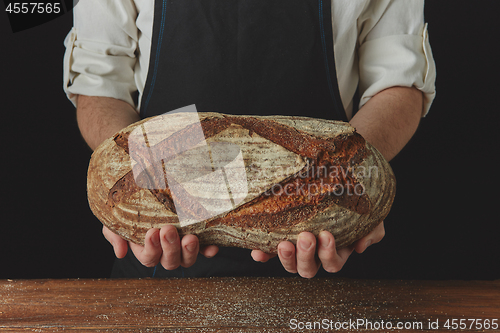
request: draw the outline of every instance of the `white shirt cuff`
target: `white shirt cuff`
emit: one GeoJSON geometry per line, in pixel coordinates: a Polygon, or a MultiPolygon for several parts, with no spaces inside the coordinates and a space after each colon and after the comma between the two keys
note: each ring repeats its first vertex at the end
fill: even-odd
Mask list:
{"type": "Polygon", "coordinates": [[[135,49],[135,44],[130,49],[123,46],[106,44],[87,40],[78,40],[77,36],[77,32],[74,27],[66,37],[65,41],[66,51],[64,57],[64,67],[63,71],[64,85],[64,91],[76,107],[76,95],[111,97],[122,100],[134,106],[133,94],[137,91],[134,79],[134,68],[136,61],[134,53],[135,49]]]}
{"type": "Polygon", "coordinates": [[[362,94],[360,102],[360,107],[364,105],[368,100],[379,92],[385,89],[396,86],[416,87],[424,93],[424,106],[422,112],[422,117],[427,114],[435,97],[435,88],[436,70],[429,42],[427,24],[423,27],[421,35],[395,35],[383,37],[367,41],[359,48],[360,64],[360,90],[362,94]]]}

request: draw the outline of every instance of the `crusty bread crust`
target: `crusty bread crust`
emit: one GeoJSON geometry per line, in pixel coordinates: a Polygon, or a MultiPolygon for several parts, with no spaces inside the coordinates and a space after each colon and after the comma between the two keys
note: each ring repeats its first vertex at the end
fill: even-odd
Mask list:
{"type": "MultiPolygon", "coordinates": [[[[194,234],[199,237],[201,245],[233,246],[261,250],[268,253],[276,253],[277,244],[285,239],[295,243],[299,232],[309,231],[317,235],[322,230],[330,231],[334,235],[338,249],[347,246],[366,235],[385,219],[394,200],[396,183],[391,167],[379,152],[362,138],[349,123],[303,117],[281,116],[237,116],[214,113],[198,113],[206,143],[227,142],[240,146],[245,166],[249,194],[231,210],[187,226],[180,226],[174,202],[184,202],[186,207],[191,207],[193,216],[204,209],[193,196],[186,192],[181,195],[173,193],[169,187],[141,186],[132,169],[140,163],[146,170],[149,162],[145,156],[135,156],[135,161],[130,158],[129,135],[139,127],[147,123],[149,141],[161,152],[169,151],[167,163],[180,153],[176,150],[180,143],[194,147],[199,143],[193,133],[195,124],[176,128],[172,116],[166,115],[149,118],[131,125],[103,142],[93,153],[88,170],[88,197],[91,210],[102,223],[125,239],[142,245],[147,230],[169,224],[176,225],[181,235],[194,234]],[[286,172],[277,173],[278,169],[286,172]]],[[[145,181],[155,185],[155,172],[148,174],[145,181]]]]}

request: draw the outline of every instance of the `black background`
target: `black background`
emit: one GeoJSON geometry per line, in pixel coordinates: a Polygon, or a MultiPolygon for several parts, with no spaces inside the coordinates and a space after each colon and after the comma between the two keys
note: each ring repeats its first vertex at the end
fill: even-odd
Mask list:
{"type": "MultiPolygon", "coordinates": [[[[480,1],[435,0],[426,2],[426,13],[432,47],[437,66],[437,96],[430,113],[422,122],[415,136],[400,154],[391,163],[398,179],[398,193],[392,210],[386,221],[386,238],[362,255],[353,254],[338,276],[359,278],[448,279],[500,279],[499,179],[498,146],[499,109],[498,105],[499,39],[498,0],[480,1]]],[[[77,130],[74,108],[62,91],[62,59],[64,51],[63,41],[72,25],[72,15],[66,14],[45,24],[13,34],[5,13],[0,13],[1,79],[1,191],[0,212],[1,226],[0,257],[0,278],[71,278],[108,277],[114,256],[111,247],[102,236],[100,223],[91,213],[86,200],[86,170],[91,153],[77,130]]]]}

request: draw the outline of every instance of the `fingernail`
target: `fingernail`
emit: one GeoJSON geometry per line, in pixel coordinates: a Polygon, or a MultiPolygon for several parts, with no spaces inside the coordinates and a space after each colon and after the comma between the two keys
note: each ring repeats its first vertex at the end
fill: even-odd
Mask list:
{"type": "Polygon", "coordinates": [[[292,257],[293,252],[292,251],[288,251],[280,250],[280,253],[283,258],[287,259],[291,257],[292,257]]]}
{"type": "Polygon", "coordinates": [[[319,241],[321,246],[326,248],[327,247],[330,245],[330,237],[329,237],[323,232],[321,232],[318,236],[319,241]]]}
{"type": "Polygon", "coordinates": [[[165,237],[169,243],[173,244],[174,243],[177,241],[177,232],[176,234],[175,230],[171,230],[166,233],[165,237]]]}
{"type": "Polygon", "coordinates": [[[298,242],[302,250],[306,251],[310,250],[310,249],[312,246],[312,242],[304,240],[300,240],[300,238],[298,242]]]}
{"type": "Polygon", "coordinates": [[[194,243],[190,243],[186,245],[186,249],[190,252],[194,252],[196,247],[196,244],[194,243]]]}
{"type": "Polygon", "coordinates": [[[160,231],[156,232],[152,235],[151,240],[154,246],[156,247],[160,245],[160,234],[159,232],[160,231]]]}

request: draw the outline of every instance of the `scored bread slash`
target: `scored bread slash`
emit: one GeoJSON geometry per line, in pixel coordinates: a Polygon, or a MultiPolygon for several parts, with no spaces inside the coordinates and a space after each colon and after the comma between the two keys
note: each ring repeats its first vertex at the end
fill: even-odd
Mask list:
{"type": "Polygon", "coordinates": [[[107,227],[125,239],[143,245],[146,232],[151,228],[159,228],[168,223],[177,227],[180,235],[193,234],[198,236],[201,245],[230,246],[261,250],[268,253],[276,253],[278,243],[285,240],[295,243],[300,232],[309,231],[316,235],[325,229],[334,235],[338,249],[347,246],[366,235],[386,218],[394,201],[396,182],[391,167],[379,152],[359,135],[352,126],[344,122],[293,116],[239,116],[216,113],[185,113],[179,112],[148,118],[129,126],[103,142],[94,152],[89,165],[87,189],[90,208],[97,218],[107,227]]]}

